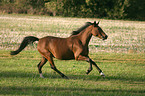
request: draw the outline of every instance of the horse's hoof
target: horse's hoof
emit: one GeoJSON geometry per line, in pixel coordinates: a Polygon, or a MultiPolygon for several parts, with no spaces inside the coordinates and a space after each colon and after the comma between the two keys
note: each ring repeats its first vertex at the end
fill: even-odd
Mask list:
{"type": "Polygon", "coordinates": [[[44,76],[40,76],[40,78],[46,78],[44,76]]]}
{"type": "Polygon", "coordinates": [[[62,78],[66,79],[70,79],[68,77],[64,75],[62,78]]]}
{"type": "Polygon", "coordinates": [[[40,77],[41,78],[45,78],[42,74],[41,72],[40,77]]]}
{"type": "Polygon", "coordinates": [[[87,76],[90,72],[88,69],[86,72],[87,76]]]}
{"type": "Polygon", "coordinates": [[[101,71],[100,75],[105,78],[105,74],[102,72],[101,71]]]}

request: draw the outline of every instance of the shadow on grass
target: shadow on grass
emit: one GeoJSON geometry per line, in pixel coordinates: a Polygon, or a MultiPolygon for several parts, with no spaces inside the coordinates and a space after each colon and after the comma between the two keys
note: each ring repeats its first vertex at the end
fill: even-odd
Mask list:
{"type": "MultiPolygon", "coordinates": [[[[133,94],[136,95],[134,94],[140,95],[145,94],[145,92],[144,90],[140,90],[120,89],[116,89],[108,88],[110,89],[100,88],[86,88],[71,86],[73,87],[62,87],[56,86],[52,87],[51,85],[36,85],[32,86],[24,85],[22,86],[0,86],[0,95],[33,95],[42,96],[42,95],[46,96],[50,96],[52,94],[58,96],[69,96],[73,94],[73,95],[77,95],[82,96],[82,95],[91,96],[96,96],[96,93],[99,96],[113,96],[116,92],[116,94],[120,94],[120,96],[128,96],[128,94],[132,94],[130,96],[133,94]]],[[[89,80],[96,81],[101,79],[102,80],[108,81],[109,80],[120,80],[129,81],[127,80],[134,81],[141,81],[141,80],[134,78],[129,77],[129,78],[118,76],[112,77],[114,76],[107,77],[104,79],[103,80],[100,76],[88,75],[76,75],[70,74],[67,76],[71,79],[76,80],[82,79],[85,80],[89,80]]],[[[35,79],[39,78],[39,74],[37,72],[35,73],[22,72],[12,71],[4,71],[0,73],[0,78],[18,78],[16,77],[23,78],[37,78],[35,79]]],[[[48,80],[51,79],[58,79],[62,78],[57,74],[53,74],[55,73],[49,74],[45,73],[44,75],[48,80]]]]}
{"type": "Polygon", "coordinates": [[[131,81],[136,82],[134,81],[139,82],[144,82],[144,78],[140,77],[142,78],[129,77],[121,76],[106,76],[105,78],[98,75],[99,76],[91,75],[92,76],[86,75],[87,76],[83,75],[69,75],[71,76],[67,76],[71,79],[81,79],[86,80],[99,81],[97,80],[106,81],[116,80],[125,81],[131,81]]]}
{"type": "MultiPolygon", "coordinates": [[[[69,79],[77,80],[81,79],[86,80],[90,80],[95,81],[102,80],[106,81],[111,80],[115,80],[128,81],[132,81],[143,82],[144,80],[144,78],[140,77],[141,78],[137,77],[139,78],[133,77],[117,76],[107,76],[104,78],[99,75],[84,75],[86,74],[80,75],[76,75],[71,74],[67,75],[69,79]]],[[[2,71],[4,72],[0,72],[0,78],[8,78],[13,77],[11,78],[17,77],[24,78],[28,77],[26,78],[40,78],[39,75],[40,74],[36,72],[30,73],[32,72],[28,72],[12,71],[2,71]]],[[[44,75],[46,79],[56,79],[54,78],[58,79],[62,78],[63,79],[60,75],[55,72],[54,73],[52,72],[50,73],[46,73],[42,74],[44,75]]]]}
{"type": "Polygon", "coordinates": [[[97,94],[97,96],[100,92],[102,95],[102,92],[105,96],[105,94],[107,95],[111,93],[112,93],[112,95],[116,93],[123,94],[144,94],[144,90],[133,90],[117,89],[105,89],[101,88],[103,89],[97,88],[93,89],[89,88],[73,88],[73,86],[71,87],[57,87],[59,86],[53,87],[49,87],[49,85],[45,86],[44,88],[44,86],[36,87],[32,86],[30,87],[26,86],[18,87],[0,87],[1,91],[0,90],[0,95],[37,95],[41,96],[43,95],[47,96],[45,95],[50,96],[52,94],[54,94],[58,96],[66,95],[70,95],[71,93],[71,96],[73,92],[73,94],[82,95],[80,96],[85,95],[87,96],[90,95],[88,96],[92,95],[90,96],[97,94]]]}

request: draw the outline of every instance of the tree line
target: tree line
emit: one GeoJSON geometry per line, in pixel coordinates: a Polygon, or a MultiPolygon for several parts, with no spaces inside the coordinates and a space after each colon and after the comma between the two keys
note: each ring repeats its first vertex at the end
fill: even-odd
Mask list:
{"type": "Polygon", "coordinates": [[[83,17],[96,18],[100,18],[119,19],[128,19],[141,20],[145,20],[145,1],[143,0],[0,0],[0,13],[13,13],[30,14],[34,14],[55,16],[77,17],[83,17]]]}

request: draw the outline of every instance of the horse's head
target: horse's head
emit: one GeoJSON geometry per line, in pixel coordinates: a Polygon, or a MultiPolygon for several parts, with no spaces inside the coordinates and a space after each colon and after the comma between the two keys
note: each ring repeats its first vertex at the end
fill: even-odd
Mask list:
{"type": "Polygon", "coordinates": [[[97,37],[104,40],[107,39],[108,36],[106,35],[102,29],[97,25],[99,25],[99,21],[97,24],[96,21],[94,21],[93,25],[92,23],[93,29],[92,30],[92,34],[97,37]]]}

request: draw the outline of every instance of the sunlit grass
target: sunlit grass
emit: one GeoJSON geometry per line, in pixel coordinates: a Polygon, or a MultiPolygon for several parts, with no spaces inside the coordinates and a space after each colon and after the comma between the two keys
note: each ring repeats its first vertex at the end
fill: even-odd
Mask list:
{"type": "Polygon", "coordinates": [[[16,49],[18,45],[22,40],[25,36],[31,35],[39,37],[39,38],[50,35],[61,37],[66,37],[70,36],[71,32],[75,30],[85,24],[85,22],[89,22],[98,21],[100,20],[100,26],[109,37],[106,41],[103,41],[95,37],[93,37],[90,43],[90,45],[96,45],[89,50],[92,52],[98,52],[103,51],[108,52],[127,53],[144,53],[145,51],[144,46],[145,48],[145,26],[145,22],[138,21],[134,21],[114,20],[109,20],[93,18],[74,18],[54,17],[47,16],[21,15],[17,15],[11,14],[13,15],[9,15],[3,14],[5,15],[0,15],[0,41],[1,39],[0,49],[5,49],[9,50],[16,49]]]}

